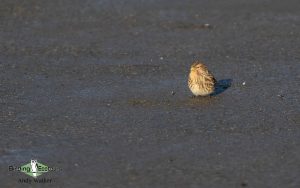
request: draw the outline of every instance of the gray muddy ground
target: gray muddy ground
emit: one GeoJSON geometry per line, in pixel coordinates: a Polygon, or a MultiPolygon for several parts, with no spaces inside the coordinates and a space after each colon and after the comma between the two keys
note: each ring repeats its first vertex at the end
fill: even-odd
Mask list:
{"type": "Polygon", "coordinates": [[[1,84],[0,167],[0,187],[100,187],[121,188],[125,187],[148,188],[250,187],[295,188],[300,186],[300,123],[299,110],[300,50],[300,2],[296,0],[227,0],[160,0],[113,0],[50,0],[0,0],[0,76],[1,84]],[[232,80],[231,87],[212,97],[192,98],[187,86],[187,76],[191,62],[196,59],[202,59],[219,80],[232,80]],[[19,183],[20,179],[32,178],[20,172],[7,170],[10,165],[19,166],[36,159],[41,163],[61,169],[43,174],[40,178],[52,179],[52,183],[19,183]]]}

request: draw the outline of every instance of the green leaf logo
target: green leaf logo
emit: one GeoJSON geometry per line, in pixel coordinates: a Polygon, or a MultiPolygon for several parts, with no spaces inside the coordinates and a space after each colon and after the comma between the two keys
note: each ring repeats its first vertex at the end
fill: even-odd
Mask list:
{"type": "Polygon", "coordinates": [[[35,178],[43,174],[44,173],[48,172],[49,170],[48,166],[45,165],[41,163],[37,162],[37,160],[31,160],[31,162],[22,166],[21,167],[21,172],[22,172],[30,176],[35,178]]]}

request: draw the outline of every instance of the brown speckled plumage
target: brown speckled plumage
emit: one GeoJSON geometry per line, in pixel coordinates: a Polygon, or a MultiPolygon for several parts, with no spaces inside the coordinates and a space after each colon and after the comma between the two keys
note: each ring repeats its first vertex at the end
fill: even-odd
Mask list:
{"type": "Polygon", "coordinates": [[[216,80],[212,74],[207,68],[206,66],[199,61],[195,61],[192,65],[190,70],[188,82],[188,85],[192,93],[196,96],[206,96],[212,94],[215,90],[216,80]]]}

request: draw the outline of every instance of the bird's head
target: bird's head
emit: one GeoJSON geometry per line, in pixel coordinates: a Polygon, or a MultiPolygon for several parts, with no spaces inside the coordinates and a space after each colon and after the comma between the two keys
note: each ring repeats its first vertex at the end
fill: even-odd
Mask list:
{"type": "Polygon", "coordinates": [[[192,65],[190,71],[193,72],[197,72],[198,74],[202,74],[207,72],[207,67],[200,61],[195,61],[192,65]]]}

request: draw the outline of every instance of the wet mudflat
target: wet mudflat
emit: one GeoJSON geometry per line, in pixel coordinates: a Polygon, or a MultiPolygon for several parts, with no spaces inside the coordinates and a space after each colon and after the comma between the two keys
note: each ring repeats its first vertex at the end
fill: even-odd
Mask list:
{"type": "Polygon", "coordinates": [[[61,171],[44,173],[41,178],[52,178],[52,182],[41,185],[52,187],[173,187],[300,187],[300,163],[299,88],[300,3],[295,0],[282,1],[238,0],[220,1],[192,0],[184,1],[174,0],[124,1],[94,0],[82,1],[78,0],[34,1],[1,0],[0,9],[0,86],[1,102],[0,149],[1,187],[36,187],[37,185],[18,182],[19,178],[30,178],[20,172],[8,172],[8,165],[20,166],[36,159],[46,165],[59,167],[61,171]],[[203,60],[219,81],[232,81],[231,86],[212,97],[192,98],[187,86],[187,77],[190,65],[195,58],[203,60]]]}

